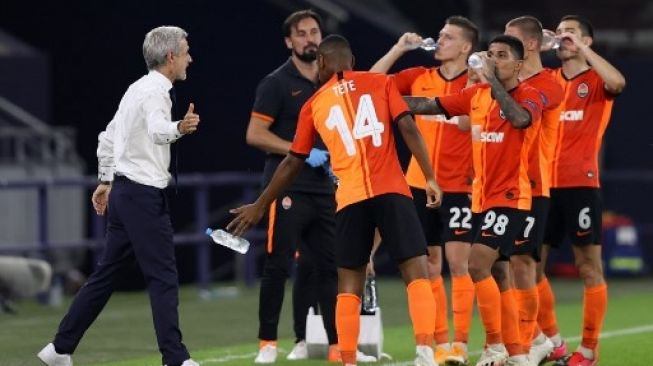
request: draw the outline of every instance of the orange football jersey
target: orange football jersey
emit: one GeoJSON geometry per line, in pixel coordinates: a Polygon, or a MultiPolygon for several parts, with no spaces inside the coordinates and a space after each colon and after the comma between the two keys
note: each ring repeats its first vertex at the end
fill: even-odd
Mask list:
{"type": "MultiPolygon", "coordinates": [[[[504,115],[497,101],[493,98],[490,86],[485,84],[465,88],[459,94],[435,98],[448,115],[470,115],[474,176],[472,195],[472,211],[478,213],[497,207],[503,207],[530,210],[532,197],[528,173],[528,160],[532,134],[528,134],[529,128],[520,129],[514,128],[504,115]]],[[[513,99],[530,113],[533,124],[541,118],[542,100],[538,91],[522,82],[509,92],[513,99]]]]}
{"type": "Polygon", "coordinates": [[[398,193],[412,198],[397,155],[392,124],[411,112],[391,78],[383,74],[366,72],[346,71],[333,76],[303,106],[299,116],[297,131],[290,152],[295,155],[304,156],[310,154],[317,132],[329,151],[333,171],[340,181],[336,195],[339,210],[351,204],[386,193],[398,193]]]}
{"type": "Polygon", "coordinates": [[[564,90],[564,99],[560,106],[558,133],[557,139],[554,149],[552,175],[552,187],[600,187],[599,176],[598,157],[601,147],[604,132],[609,122],[615,96],[607,92],[604,87],[604,82],[595,70],[589,69],[569,79],[562,74],[562,68],[553,70],[553,74],[564,90]]]}
{"type": "MultiPolygon", "coordinates": [[[[469,137],[469,133],[462,131],[457,127],[458,117],[448,119],[442,115],[417,115],[415,119],[419,130],[424,138],[435,175],[441,189],[446,192],[471,192],[472,166],[471,141],[469,137]]],[[[468,79],[466,70],[451,80],[446,79],[441,73],[439,68],[414,67],[404,70],[394,75],[399,92],[404,95],[434,97],[457,93],[465,87],[468,79]]],[[[409,185],[415,187],[424,189],[426,183],[422,172],[414,156],[410,160],[406,174],[406,179],[409,185]]]]}

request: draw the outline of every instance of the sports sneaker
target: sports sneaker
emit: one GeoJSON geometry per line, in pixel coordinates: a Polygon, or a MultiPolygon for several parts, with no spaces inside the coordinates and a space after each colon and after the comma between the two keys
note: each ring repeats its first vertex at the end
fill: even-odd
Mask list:
{"type": "Polygon", "coordinates": [[[445,360],[446,364],[449,365],[463,366],[468,364],[468,360],[467,345],[461,342],[454,342],[445,360]]]}
{"type": "Polygon", "coordinates": [[[260,364],[267,364],[274,363],[276,360],[278,351],[277,350],[277,346],[272,344],[266,344],[260,348],[256,357],[253,363],[260,364]]]}
{"type": "Polygon", "coordinates": [[[569,366],[593,366],[598,365],[598,359],[587,359],[582,353],[578,352],[573,352],[571,356],[567,361],[566,365],[569,366]]]}
{"type": "Polygon", "coordinates": [[[303,360],[308,358],[308,351],[306,342],[304,340],[300,340],[302,341],[297,342],[290,353],[286,356],[287,360],[303,360]]]}
{"type": "Polygon", "coordinates": [[[488,345],[484,350],[476,364],[476,366],[500,366],[504,364],[508,357],[508,352],[503,344],[488,345]]]}
{"type": "Polygon", "coordinates": [[[414,366],[439,366],[435,359],[434,353],[433,349],[429,346],[422,345],[418,345],[416,348],[416,358],[414,362],[414,366]]]}
{"type": "Polygon", "coordinates": [[[531,366],[530,360],[529,359],[527,355],[521,354],[520,355],[512,356],[508,357],[502,365],[505,366],[531,366]]]}
{"type": "Polygon", "coordinates": [[[356,357],[357,362],[369,363],[370,362],[377,362],[377,358],[375,356],[369,355],[366,354],[359,350],[357,350],[356,357]]]}
{"type": "Polygon", "coordinates": [[[447,356],[449,355],[450,351],[448,347],[444,347],[438,344],[435,348],[434,355],[435,359],[438,364],[445,364],[447,356]]]}
{"type": "Polygon", "coordinates": [[[532,365],[536,366],[542,363],[546,362],[548,355],[554,350],[554,346],[552,342],[548,337],[544,336],[540,337],[534,339],[529,352],[529,357],[531,361],[532,365]]]}
{"type": "Polygon", "coordinates": [[[200,366],[200,364],[195,361],[191,359],[188,359],[184,361],[181,366],[200,366]]]}
{"type": "Polygon", "coordinates": [[[72,359],[70,354],[60,354],[56,352],[53,343],[49,343],[39,352],[38,352],[37,356],[45,365],[50,366],[72,366],[73,364],[72,359]]]}
{"type": "Polygon", "coordinates": [[[560,359],[567,354],[568,354],[567,344],[563,341],[558,347],[554,347],[552,351],[548,356],[546,360],[547,361],[556,361],[560,359]]]}

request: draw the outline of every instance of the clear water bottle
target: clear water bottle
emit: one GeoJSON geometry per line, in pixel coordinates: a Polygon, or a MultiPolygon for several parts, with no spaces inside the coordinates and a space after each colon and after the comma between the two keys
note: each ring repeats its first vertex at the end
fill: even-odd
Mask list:
{"type": "Polygon", "coordinates": [[[556,37],[556,35],[553,31],[545,29],[544,31],[543,29],[543,36],[541,46],[541,51],[554,50],[558,49],[560,47],[561,43],[561,39],[556,37]]]}
{"type": "Polygon", "coordinates": [[[377,288],[375,278],[374,276],[368,276],[365,283],[363,298],[362,306],[362,310],[363,314],[371,315],[376,313],[378,307],[377,288]]]}
{"type": "Polygon", "coordinates": [[[475,53],[474,54],[470,55],[468,59],[468,66],[473,69],[477,70],[483,68],[483,64],[482,57],[475,53]]]}
{"type": "Polygon", "coordinates": [[[439,46],[436,41],[433,38],[430,37],[423,39],[421,43],[419,44],[419,48],[420,48],[426,51],[437,51],[437,50],[439,46]]]}
{"type": "Polygon", "coordinates": [[[241,237],[235,236],[221,229],[215,230],[208,228],[206,230],[206,234],[211,237],[214,242],[229,248],[242,254],[245,254],[248,250],[250,245],[249,241],[241,237]]]}

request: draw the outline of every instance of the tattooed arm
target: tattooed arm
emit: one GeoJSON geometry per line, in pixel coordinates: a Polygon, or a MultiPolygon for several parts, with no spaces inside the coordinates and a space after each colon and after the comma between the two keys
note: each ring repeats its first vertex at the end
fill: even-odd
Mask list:
{"type": "Polygon", "coordinates": [[[445,113],[439,104],[432,98],[424,97],[420,97],[404,96],[404,99],[407,103],[409,107],[414,114],[423,115],[434,115],[441,114],[445,113]]]}
{"type": "Polygon", "coordinates": [[[493,96],[498,103],[506,118],[511,124],[515,128],[521,129],[526,128],[533,122],[529,112],[515,101],[506,90],[498,79],[492,74],[488,79],[486,74],[487,81],[491,86],[493,96]]]}

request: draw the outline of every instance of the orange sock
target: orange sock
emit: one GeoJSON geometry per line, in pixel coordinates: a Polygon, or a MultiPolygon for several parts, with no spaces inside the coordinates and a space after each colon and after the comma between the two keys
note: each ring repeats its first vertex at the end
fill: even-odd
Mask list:
{"type": "Polygon", "coordinates": [[[607,308],[608,296],[606,283],[600,285],[584,289],[584,299],[583,310],[584,312],[582,346],[595,351],[598,344],[598,338],[600,333],[607,308]]]}
{"type": "Polygon", "coordinates": [[[338,343],[341,352],[343,364],[356,364],[356,356],[357,344],[360,328],[360,309],[361,301],[359,297],[350,293],[342,293],[337,296],[336,311],[336,323],[338,338],[338,343]]]}
{"type": "Polygon", "coordinates": [[[472,320],[474,296],[475,296],[474,285],[470,275],[465,275],[452,277],[452,301],[453,317],[454,331],[455,329],[454,342],[460,342],[467,343],[472,320]]]}
{"type": "Polygon", "coordinates": [[[417,279],[408,284],[407,288],[409,313],[412,321],[415,337],[417,345],[426,345],[431,346],[435,327],[436,315],[436,304],[431,289],[429,280],[425,279],[417,279]]]}
{"type": "Polygon", "coordinates": [[[537,315],[538,309],[538,291],[536,287],[534,287],[527,289],[516,289],[515,294],[516,302],[518,306],[519,318],[519,326],[521,341],[525,353],[529,352],[532,340],[535,333],[537,315]]]}
{"type": "Polygon", "coordinates": [[[537,285],[539,299],[539,303],[537,319],[538,324],[544,334],[548,337],[553,337],[559,333],[555,311],[555,296],[548,280],[545,276],[537,285]]]}
{"type": "Polygon", "coordinates": [[[477,302],[482,322],[483,322],[486,334],[486,344],[490,345],[491,344],[503,343],[501,329],[501,302],[499,289],[493,277],[490,276],[474,284],[475,286],[477,302]]]}
{"type": "Polygon", "coordinates": [[[431,288],[434,298],[436,306],[436,312],[434,338],[436,344],[448,343],[449,340],[448,333],[447,299],[442,276],[440,276],[435,279],[431,279],[431,288]]]}
{"type": "Polygon", "coordinates": [[[259,344],[259,348],[262,348],[269,345],[276,347],[277,345],[277,341],[275,340],[260,340],[259,344]]]}
{"type": "Polygon", "coordinates": [[[519,324],[519,314],[516,300],[515,299],[515,289],[509,289],[500,293],[501,311],[501,330],[504,344],[510,356],[522,354],[524,353],[521,343],[519,324]]]}

